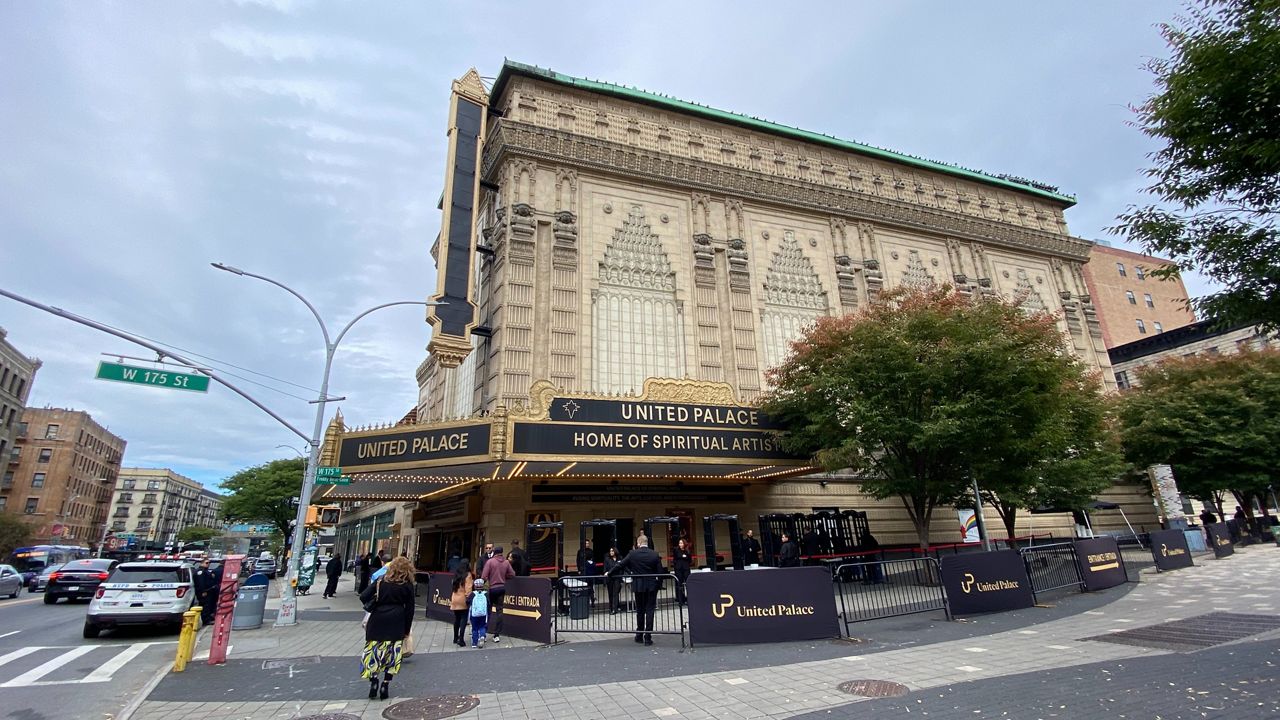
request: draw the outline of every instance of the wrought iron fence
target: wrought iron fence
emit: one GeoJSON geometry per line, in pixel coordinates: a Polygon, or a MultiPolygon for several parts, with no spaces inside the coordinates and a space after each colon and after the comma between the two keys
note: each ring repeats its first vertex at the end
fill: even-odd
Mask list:
{"type": "Polygon", "coordinates": [[[559,578],[554,584],[556,614],[553,622],[554,642],[559,643],[561,634],[582,633],[639,635],[638,598],[632,587],[636,580],[642,578],[656,578],[659,585],[655,595],[652,629],[643,631],[643,635],[680,635],[682,649],[686,647],[685,633],[687,629],[683,589],[673,574],[654,575],[623,575],[612,578],[601,576],[567,576],[559,578]]]}
{"type": "Polygon", "coordinates": [[[1084,587],[1076,557],[1074,544],[1069,541],[1023,548],[1019,551],[1030,579],[1035,600],[1039,603],[1040,595],[1050,591],[1071,588],[1083,593],[1084,587]]]}
{"type": "Polygon", "coordinates": [[[932,557],[886,560],[872,560],[845,564],[837,567],[833,576],[841,604],[841,615],[847,635],[851,623],[889,617],[941,610],[951,619],[942,584],[939,561],[932,557]]]}

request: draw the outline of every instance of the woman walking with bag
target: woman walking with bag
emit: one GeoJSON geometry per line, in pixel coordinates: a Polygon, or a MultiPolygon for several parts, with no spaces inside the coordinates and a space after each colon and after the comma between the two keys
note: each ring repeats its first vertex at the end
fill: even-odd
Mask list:
{"type": "Polygon", "coordinates": [[[390,681],[400,670],[404,641],[410,632],[414,607],[413,566],[407,558],[397,557],[389,563],[385,575],[366,589],[360,596],[366,610],[364,623],[366,643],[362,658],[362,677],[370,681],[369,698],[388,699],[390,681]],[[379,686],[379,674],[382,678],[379,686]]]}

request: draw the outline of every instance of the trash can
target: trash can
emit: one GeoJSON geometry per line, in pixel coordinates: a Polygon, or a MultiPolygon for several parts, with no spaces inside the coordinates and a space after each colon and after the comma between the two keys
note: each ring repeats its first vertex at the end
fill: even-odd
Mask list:
{"type": "Polygon", "coordinates": [[[590,613],[590,586],[588,582],[573,578],[567,578],[562,581],[569,595],[569,618],[575,620],[586,619],[590,613]]]}
{"type": "Polygon", "coordinates": [[[258,628],[262,625],[269,585],[269,580],[265,574],[255,573],[248,578],[238,592],[233,615],[232,629],[237,630],[258,628]]]}

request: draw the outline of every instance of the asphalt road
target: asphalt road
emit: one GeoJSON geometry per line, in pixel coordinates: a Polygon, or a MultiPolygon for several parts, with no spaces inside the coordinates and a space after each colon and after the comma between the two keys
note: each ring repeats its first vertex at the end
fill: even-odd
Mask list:
{"type": "Polygon", "coordinates": [[[42,595],[23,591],[17,599],[0,599],[0,718],[19,720],[108,720],[115,718],[161,667],[172,663],[176,649],[177,633],[145,627],[103,632],[97,640],[84,640],[82,632],[88,601],[69,604],[64,599],[52,607],[44,604],[42,595]]]}

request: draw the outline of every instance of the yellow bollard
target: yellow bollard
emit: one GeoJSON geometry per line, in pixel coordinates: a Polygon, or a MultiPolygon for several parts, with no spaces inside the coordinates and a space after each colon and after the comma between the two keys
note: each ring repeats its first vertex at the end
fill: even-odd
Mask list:
{"type": "Polygon", "coordinates": [[[202,607],[196,606],[184,613],[182,627],[177,647],[177,652],[173,668],[173,672],[184,672],[187,663],[191,658],[194,652],[198,629],[199,629],[202,607]]]}

